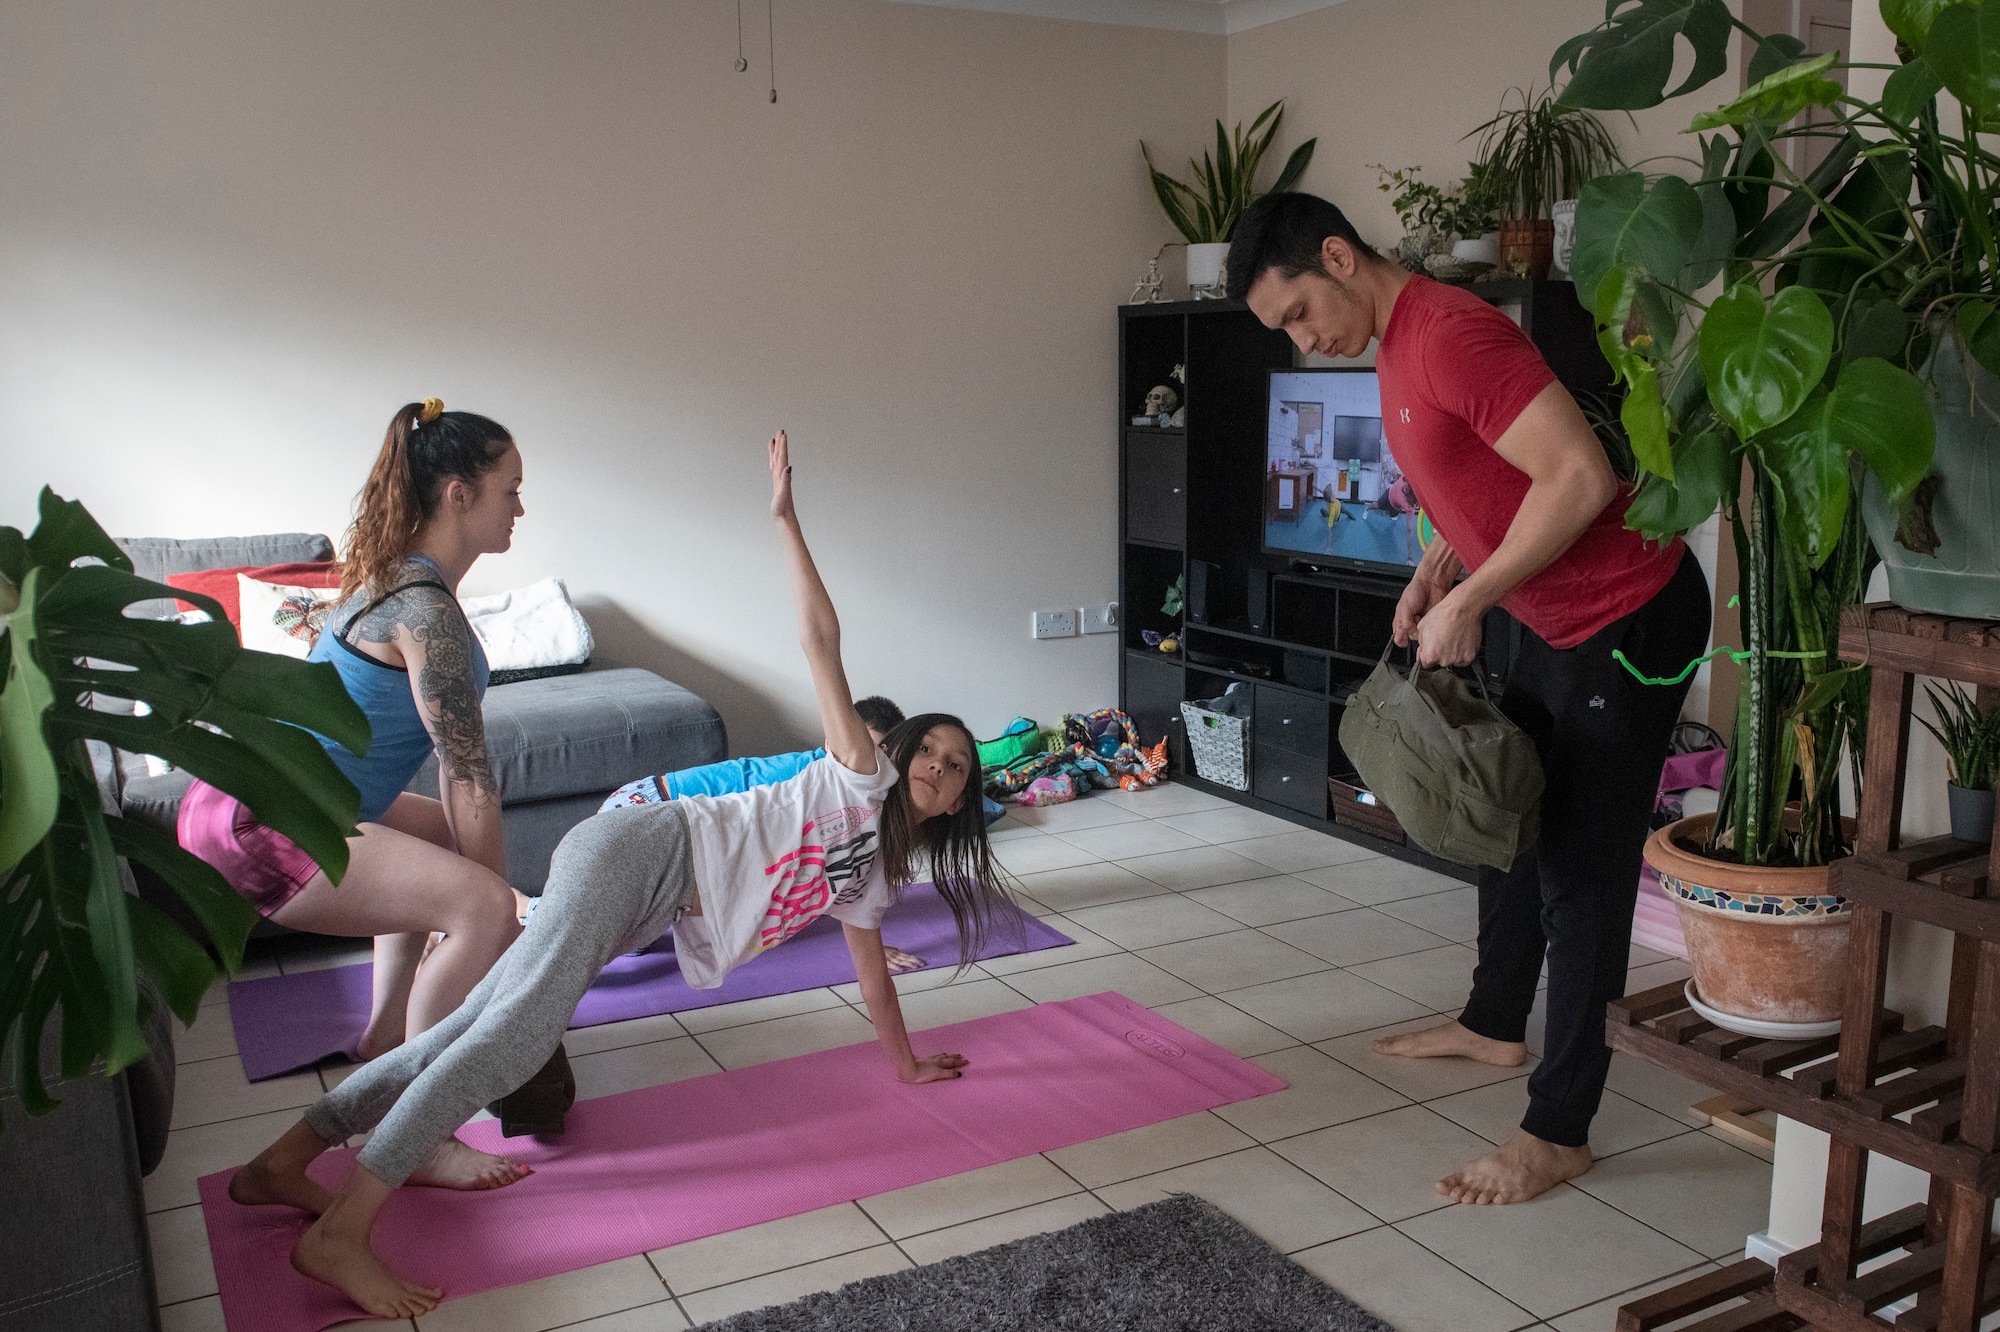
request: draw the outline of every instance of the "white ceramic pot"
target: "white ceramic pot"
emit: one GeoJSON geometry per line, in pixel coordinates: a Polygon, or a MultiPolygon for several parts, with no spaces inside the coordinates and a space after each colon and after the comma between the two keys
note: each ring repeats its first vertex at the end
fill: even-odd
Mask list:
{"type": "Polygon", "coordinates": [[[1451,248],[1451,258],[1464,263],[1480,263],[1497,266],[1499,260],[1498,233],[1490,233],[1480,237],[1456,241],[1451,248]]]}
{"type": "Polygon", "coordinates": [[[1191,244],[1186,247],[1187,280],[1190,287],[1213,287],[1220,281],[1229,249],[1228,242],[1191,244]]]}

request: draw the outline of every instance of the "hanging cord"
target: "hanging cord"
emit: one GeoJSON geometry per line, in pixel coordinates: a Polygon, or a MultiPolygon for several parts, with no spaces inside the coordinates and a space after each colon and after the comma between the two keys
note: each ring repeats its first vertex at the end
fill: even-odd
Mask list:
{"type": "Polygon", "coordinates": [[[774,8],[775,0],[767,0],[767,57],[770,67],[770,84],[769,99],[772,104],[778,103],[778,93],[775,86],[775,31],[774,8]]]}
{"type": "Polygon", "coordinates": [[[747,58],[744,53],[743,30],[742,0],[737,0],[736,7],[736,20],[738,43],[738,53],[734,65],[735,71],[739,73],[747,72],[748,66],[747,58]]]}
{"type": "MultiPolygon", "coordinates": [[[[1613,658],[1641,683],[1656,686],[1669,686],[1676,685],[1687,679],[1702,665],[1726,654],[1740,666],[1759,654],[1753,651],[1735,650],[1722,645],[1693,660],[1673,677],[1656,678],[1645,675],[1618,648],[1612,651],[1613,658]]],[[[1762,653],[1764,657],[1803,660],[1818,659],[1826,654],[1820,652],[1775,650],[1762,653]]]]}

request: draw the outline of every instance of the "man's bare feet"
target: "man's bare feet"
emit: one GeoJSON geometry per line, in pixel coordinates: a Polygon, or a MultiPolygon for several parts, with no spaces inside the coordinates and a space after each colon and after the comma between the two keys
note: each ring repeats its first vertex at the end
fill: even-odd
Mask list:
{"type": "Polygon", "coordinates": [[[446,1140],[405,1182],[412,1185],[465,1190],[484,1190],[502,1187],[514,1183],[532,1173],[530,1169],[511,1160],[472,1148],[454,1136],[446,1140]]]}
{"type": "Polygon", "coordinates": [[[1527,1051],[1524,1043],[1498,1041],[1476,1034],[1454,1020],[1433,1027],[1379,1038],[1371,1044],[1376,1053],[1412,1058],[1461,1057],[1500,1067],[1516,1067],[1525,1062],[1527,1051]]]}
{"type": "Polygon", "coordinates": [[[1463,1204],[1507,1204],[1527,1201],[1568,1180],[1581,1176],[1591,1168],[1594,1160],[1588,1147],[1567,1147],[1548,1142],[1522,1130],[1492,1152],[1437,1182],[1437,1191],[1463,1204]]]}
{"type": "Polygon", "coordinates": [[[328,1148],[302,1119],[255,1159],[235,1172],[227,1186],[230,1199],[245,1206],[283,1204],[319,1216],[332,1202],[332,1192],[308,1176],[305,1168],[328,1148]]]}
{"type": "Polygon", "coordinates": [[[308,1229],[291,1251],[291,1263],[298,1272],[341,1290],[371,1315],[380,1318],[408,1319],[435,1310],[443,1295],[440,1289],[418,1285],[396,1276],[376,1258],[369,1247],[365,1232],[357,1236],[332,1226],[323,1218],[308,1229]]]}

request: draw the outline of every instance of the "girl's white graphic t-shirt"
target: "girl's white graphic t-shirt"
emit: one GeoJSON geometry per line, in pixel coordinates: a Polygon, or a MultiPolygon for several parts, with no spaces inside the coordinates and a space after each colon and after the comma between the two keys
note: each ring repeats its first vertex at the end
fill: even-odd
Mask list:
{"type": "Polygon", "coordinates": [[[879,857],[879,809],[899,777],[889,758],[878,750],[874,775],[855,774],[830,755],[817,759],[791,780],[718,797],[692,795],[678,800],[690,830],[693,869],[703,914],[684,916],[673,928],[681,973],[693,987],[716,988],[735,967],[786,940],[825,913],[861,928],[876,929],[893,899],[879,857]]]}

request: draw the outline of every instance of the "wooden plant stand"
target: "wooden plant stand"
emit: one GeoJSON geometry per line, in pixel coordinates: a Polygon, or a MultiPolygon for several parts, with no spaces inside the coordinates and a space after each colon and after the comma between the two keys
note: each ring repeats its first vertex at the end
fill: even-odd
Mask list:
{"type": "Polygon", "coordinates": [[[1982,708],[2000,703],[2000,622],[1955,620],[1878,604],[1846,608],[1841,625],[1840,659],[1873,665],[1872,693],[1856,853],[1831,868],[1831,890],[1856,903],[1842,1028],[1839,1036],[1811,1041],[1762,1041],[1717,1029],[1692,1012],[1679,983],[1623,998],[1608,1007],[1608,1044],[1831,1135],[1821,1242],[1786,1256],[1775,1270],[1753,1258],[1622,1306],[1617,1332],[1645,1332],[1710,1310],[1685,1332],[1784,1332],[1807,1325],[1830,1332],[1975,1332],[1982,1316],[2000,1308],[2000,1249],[1988,1223],[2000,1185],[2000,893],[2000,838],[1990,848],[1943,837],[1902,844],[1900,833],[1915,676],[1930,675],[1974,684],[1982,708]],[[1946,1025],[1912,1029],[1883,1003],[1892,923],[1900,915],[1954,933],[1946,1025]],[[1877,1152],[1930,1174],[1929,1201],[1863,1223],[1868,1153],[1877,1152]],[[1898,1252],[1901,1256],[1861,1274],[1861,1265],[1898,1252]],[[1913,1297],[1915,1305],[1891,1317],[1884,1309],[1913,1297]]]}

